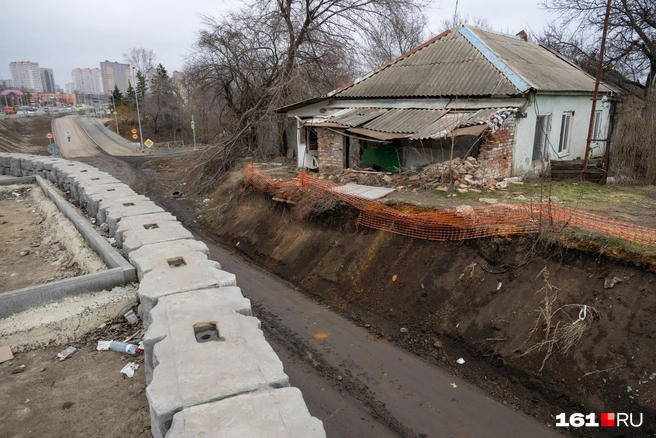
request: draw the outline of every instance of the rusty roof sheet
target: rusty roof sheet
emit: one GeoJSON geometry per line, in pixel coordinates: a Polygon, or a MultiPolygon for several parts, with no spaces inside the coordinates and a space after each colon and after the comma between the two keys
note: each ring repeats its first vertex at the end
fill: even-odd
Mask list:
{"type": "Polygon", "coordinates": [[[425,126],[437,120],[447,112],[442,110],[418,109],[390,109],[384,114],[369,122],[362,127],[371,130],[392,133],[413,133],[425,126]]]}
{"type": "Polygon", "coordinates": [[[409,55],[399,59],[350,87],[335,94],[338,97],[420,97],[514,95],[522,93],[496,67],[459,32],[453,31],[409,55]]]}

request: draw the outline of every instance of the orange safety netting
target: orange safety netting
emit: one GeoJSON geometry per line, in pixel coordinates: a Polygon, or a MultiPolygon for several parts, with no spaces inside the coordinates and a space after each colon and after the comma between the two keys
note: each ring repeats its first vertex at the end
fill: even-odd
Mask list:
{"type": "Polygon", "coordinates": [[[361,211],[355,225],[386,231],[410,237],[438,241],[470,239],[493,236],[536,233],[542,231],[560,231],[566,226],[573,226],[596,231],[609,236],[647,245],[656,246],[656,230],[594,214],[573,208],[548,202],[512,205],[503,204],[481,207],[462,206],[454,209],[428,211],[417,213],[404,213],[375,200],[367,199],[349,191],[348,186],[340,186],[332,182],[314,177],[302,172],[294,179],[282,182],[272,179],[258,170],[256,164],[249,164],[246,169],[246,178],[245,183],[265,192],[273,192],[288,187],[296,188],[303,193],[319,199],[332,195],[361,211]]]}

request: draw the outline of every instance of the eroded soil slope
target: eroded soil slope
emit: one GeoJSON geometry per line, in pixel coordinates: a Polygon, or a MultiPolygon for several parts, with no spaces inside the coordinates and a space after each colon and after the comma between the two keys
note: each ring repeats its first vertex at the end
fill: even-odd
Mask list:
{"type": "MultiPolygon", "coordinates": [[[[267,268],[298,286],[301,290],[371,329],[372,336],[392,341],[479,384],[485,391],[553,424],[559,412],[643,412],[646,420],[639,433],[656,433],[656,401],[656,339],[656,318],[655,274],[646,268],[596,254],[550,246],[535,237],[507,237],[457,242],[432,242],[354,227],[357,212],[344,207],[314,216],[307,210],[272,201],[271,196],[249,189],[237,197],[234,185],[230,204],[206,213],[203,217],[220,241],[237,248],[267,268]],[[458,357],[466,360],[463,365],[456,364],[458,357]]],[[[627,430],[603,429],[605,434],[626,436],[627,430]]],[[[224,192],[221,199],[231,199],[224,192]]]]}

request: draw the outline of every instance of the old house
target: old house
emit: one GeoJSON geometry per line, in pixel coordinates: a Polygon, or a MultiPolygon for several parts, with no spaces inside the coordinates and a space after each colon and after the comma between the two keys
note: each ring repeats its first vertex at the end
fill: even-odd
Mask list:
{"type": "MultiPolygon", "coordinates": [[[[296,147],[299,166],[328,170],[360,166],[392,170],[468,156],[476,157],[485,176],[494,178],[507,177],[541,171],[549,160],[584,158],[595,80],[567,59],[545,47],[528,41],[524,32],[513,37],[462,25],[439,35],[392,61],[326,95],[284,107],[278,110],[296,120],[295,130],[287,130],[288,144],[296,147]]],[[[594,140],[604,140],[610,123],[612,88],[601,83],[593,136],[594,140]]],[[[591,156],[602,156],[605,146],[604,141],[594,141],[591,156]]]]}

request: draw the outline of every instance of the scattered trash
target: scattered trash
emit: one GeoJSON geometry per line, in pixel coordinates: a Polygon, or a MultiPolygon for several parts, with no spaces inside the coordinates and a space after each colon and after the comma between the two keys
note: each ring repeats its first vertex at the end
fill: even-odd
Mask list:
{"type": "Polygon", "coordinates": [[[121,373],[125,375],[127,378],[131,378],[134,376],[134,372],[139,368],[139,364],[138,364],[134,362],[131,362],[127,364],[121,369],[121,373]]]}
{"type": "Polygon", "coordinates": [[[24,250],[21,250],[19,254],[20,254],[21,257],[30,254],[30,251],[26,249],[22,249],[24,250]]]}
{"type": "Polygon", "coordinates": [[[116,341],[111,341],[109,348],[114,351],[135,355],[141,353],[142,349],[140,349],[138,345],[132,344],[128,344],[124,342],[116,341]]]}
{"type": "Polygon", "coordinates": [[[0,346],[0,363],[2,363],[13,359],[13,354],[9,345],[4,345],[6,346],[0,346]]]}
{"type": "Polygon", "coordinates": [[[26,368],[25,365],[21,365],[13,370],[11,374],[17,374],[22,373],[24,372],[26,368]]]}
{"type": "Polygon", "coordinates": [[[623,279],[616,277],[609,277],[605,279],[604,283],[604,287],[605,289],[609,289],[613,288],[616,284],[624,281],[623,279]]]}
{"type": "Polygon", "coordinates": [[[36,242],[32,242],[31,244],[30,242],[30,247],[39,247],[40,245],[40,244],[36,242]]]}
{"type": "Polygon", "coordinates": [[[240,241],[238,241],[236,245],[238,247],[240,245],[240,241]]]}
{"type": "Polygon", "coordinates": [[[366,323],[364,326],[364,328],[369,328],[372,326],[370,324],[366,323]]]}
{"type": "Polygon", "coordinates": [[[91,218],[90,221],[94,226],[97,222],[98,221],[94,218],[91,218]]]}
{"type": "Polygon", "coordinates": [[[134,325],[138,324],[139,320],[133,310],[130,310],[130,311],[126,313],[123,315],[126,320],[127,320],[129,324],[134,325]]]}
{"type": "Polygon", "coordinates": [[[98,328],[98,329],[102,329],[106,327],[107,324],[105,323],[103,323],[99,325],[98,328]]]}
{"type": "Polygon", "coordinates": [[[392,282],[396,281],[397,277],[398,278],[396,274],[392,276],[392,282]]]}
{"type": "Polygon", "coordinates": [[[20,194],[19,190],[16,189],[11,192],[11,194],[14,196],[19,197],[20,195],[20,194]]]}
{"type": "Polygon", "coordinates": [[[313,338],[317,340],[323,340],[329,337],[329,335],[328,333],[318,332],[313,335],[313,338]]]}
{"type": "Polygon", "coordinates": [[[110,245],[115,246],[116,246],[116,239],[112,237],[108,238],[107,239],[110,244],[110,245]]]}
{"type": "Polygon", "coordinates": [[[57,354],[57,359],[58,357],[59,361],[63,361],[77,353],[77,348],[70,346],[61,352],[57,354]]]}
{"type": "Polygon", "coordinates": [[[436,348],[441,348],[443,347],[443,343],[439,340],[438,340],[432,345],[436,348]]]}
{"type": "Polygon", "coordinates": [[[342,381],[343,380],[342,376],[338,376],[337,379],[338,381],[342,381]]]}
{"type": "Polygon", "coordinates": [[[99,340],[97,346],[97,350],[100,351],[105,351],[110,349],[110,344],[114,341],[107,341],[99,340]]]}
{"type": "Polygon", "coordinates": [[[25,401],[25,405],[26,404],[30,402],[30,399],[26,399],[25,401]]]}
{"type": "Polygon", "coordinates": [[[400,332],[403,333],[408,333],[408,329],[406,328],[400,328],[400,332]]]}
{"type": "Polygon", "coordinates": [[[176,198],[178,198],[182,196],[182,192],[180,191],[174,191],[171,193],[171,197],[176,198]]]}
{"type": "Polygon", "coordinates": [[[105,232],[109,232],[109,227],[107,223],[102,223],[100,226],[101,231],[105,232]]]}
{"type": "Polygon", "coordinates": [[[632,392],[633,390],[631,386],[627,386],[627,392],[632,392]]]}
{"type": "Polygon", "coordinates": [[[210,202],[211,200],[209,198],[205,198],[203,201],[203,206],[207,206],[210,202]]]}
{"type": "Polygon", "coordinates": [[[454,383],[449,384],[454,388],[457,388],[457,385],[454,383]]]}
{"type": "Polygon", "coordinates": [[[649,380],[653,380],[652,381],[656,378],[656,373],[652,373],[649,378],[649,380]]]}
{"type": "Polygon", "coordinates": [[[497,289],[495,290],[499,291],[500,290],[502,286],[502,282],[498,282],[497,289]]]}
{"type": "Polygon", "coordinates": [[[461,365],[465,363],[465,360],[462,358],[458,358],[456,362],[461,365]]]}

